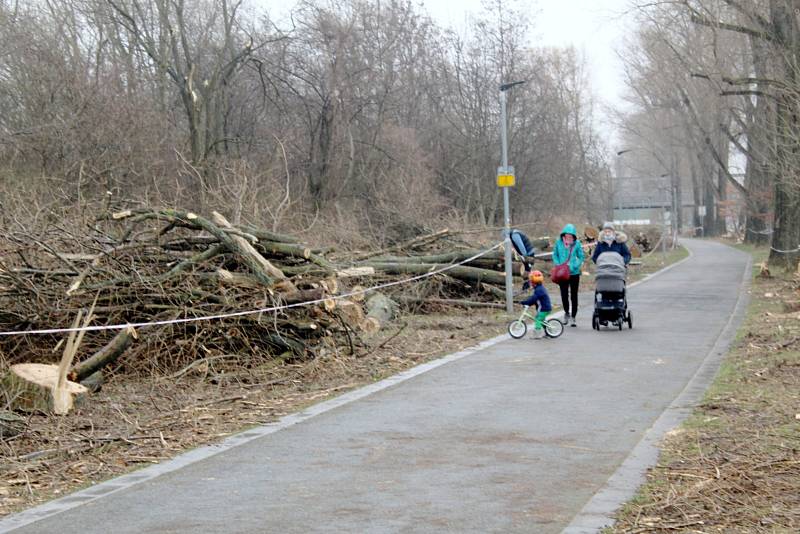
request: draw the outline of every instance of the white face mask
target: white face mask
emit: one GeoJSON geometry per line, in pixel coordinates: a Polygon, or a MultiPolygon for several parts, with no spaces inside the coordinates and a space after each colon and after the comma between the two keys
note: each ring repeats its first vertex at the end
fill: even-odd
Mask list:
{"type": "Polygon", "coordinates": [[[614,239],[614,234],[611,232],[603,232],[602,238],[604,242],[611,243],[614,239]]]}

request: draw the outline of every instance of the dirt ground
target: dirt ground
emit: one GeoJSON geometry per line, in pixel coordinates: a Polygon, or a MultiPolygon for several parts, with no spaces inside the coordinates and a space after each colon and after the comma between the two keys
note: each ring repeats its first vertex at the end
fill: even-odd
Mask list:
{"type": "MultiPolygon", "coordinates": [[[[779,533],[800,532],[800,274],[773,273],[773,278],[756,277],[753,282],[748,316],[714,383],[693,415],[684,425],[666,436],[658,465],[648,473],[648,482],[618,516],[618,523],[606,532],[623,533],[658,533],[677,532],[710,533],[762,532],[779,533]]],[[[766,256],[766,251],[750,251],[760,263],[766,256]]]]}
{"type": "MultiPolygon", "coordinates": [[[[504,332],[508,318],[503,310],[427,309],[426,315],[405,315],[372,337],[354,341],[353,352],[348,346],[325,352],[308,362],[288,363],[277,360],[268,364],[221,359],[207,359],[171,375],[135,378],[127,375],[109,376],[102,390],[66,417],[29,416],[26,432],[0,442],[0,517],[152,463],[157,463],[197,446],[214,442],[252,426],[274,421],[283,416],[356,387],[373,382],[424,362],[465,348],[504,332]]],[[[685,249],[678,249],[665,256],[654,254],[643,259],[643,265],[630,268],[629,279],[634,280],[686,256],[685,249]]],[[[559,302],[557,287],[549,287],[555,305],[559,302]]]]}
{"type": "Polygon", "coordinates": [[[193,368],[179,375],[141,379],[114,377],[84,405],[65,417],[30,416],[27,432],[0,442],[0,517],[151,463],[157,463],[188,449],[215,441],[251,426],[274,421],[282,416],[364,384],[373,382],[418,364],[472,345],[505,331],[505,315],[492,311],[452,310],[446,313],[407,316],[365,341],[368,346],[356,346],[352,355],[347,347],[337,353],[329,352],[311,361],[293,364],[277,363],[251,368],[244,367],[237,362],[215,361],[193,368]]]}

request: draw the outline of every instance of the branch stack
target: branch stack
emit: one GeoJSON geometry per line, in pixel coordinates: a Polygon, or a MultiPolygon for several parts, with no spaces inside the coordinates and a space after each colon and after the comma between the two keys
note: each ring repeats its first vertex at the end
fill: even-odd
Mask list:
{"type": "MultiPolygon", "coordinates": [[[[137,208],[104,214],[85,231],[70,230],[57,223],[39,234],[14,233],[0,236],[0,330],[17,331],[66,327],[81,310],[86,311],[94,304],[91,326],[118,325],[178,320],[166,325],[87,332],[66,378],[78,384],[104,370],[171,373],[205,357],[244,355],[249,362],[278,357],[284,360],[312,358],[320,347],[344,346],[392,321],[400,307],[449,306],[463,302],[492,305],[501,296],[503,253],[499,250],[438,275],[383,290],[379,306],[361,296],[335,300],[337,294],[430,272],[465,260],[481,251],[445,229],[383,250],[327,257],[291,236],[272,232],[251,224],[233,224],[219,213],[203,216],[186,210],[137,208]],[[311,301],[315,303],[281,310],[193,322],[180,321],[311,301]]],[[[56,354],[67,340],[65,333],[0,337],[0,351],[7,363],[55,363],[56,354]]]]}

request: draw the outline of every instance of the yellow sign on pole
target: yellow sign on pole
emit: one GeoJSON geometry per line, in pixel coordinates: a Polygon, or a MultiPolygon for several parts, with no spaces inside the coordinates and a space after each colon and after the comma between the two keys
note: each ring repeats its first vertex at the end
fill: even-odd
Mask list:
{"type": "Polygon", "coordinates": [[[508,166],[506,167],[498,167],[497,174],[497,183],[498,187],[511,187],[515,186],[515,175],[513,166],[508,166]]]}
{"type": "Polygon", "coordinates": [[[511,187],[515,185],[515,176],[512,174],[497,174],[497,183],[498,187],[511,187]]]}

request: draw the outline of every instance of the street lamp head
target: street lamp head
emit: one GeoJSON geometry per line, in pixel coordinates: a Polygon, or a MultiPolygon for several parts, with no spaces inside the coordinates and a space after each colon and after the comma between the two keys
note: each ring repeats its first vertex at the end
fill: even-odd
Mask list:
{"type": "Polygon", "coordinates": [[[523,80],[519,81],[516,81],[503,84],[500,85],[500,92],[504,92],[508,90],[517,85],[524,84],[528,80],[523,80]]]}

